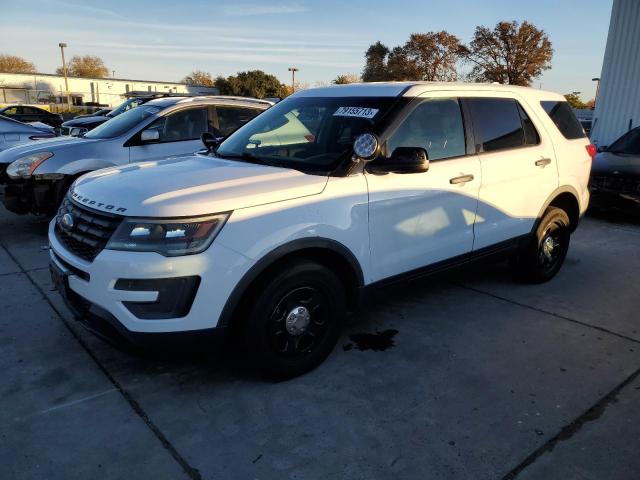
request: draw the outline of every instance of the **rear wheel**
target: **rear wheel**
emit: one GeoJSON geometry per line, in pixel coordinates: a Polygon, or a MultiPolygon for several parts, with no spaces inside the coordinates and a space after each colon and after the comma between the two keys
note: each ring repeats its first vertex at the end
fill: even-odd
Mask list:
{"type": "Polygon", "coordinates": [[[269,281],[261,285],[253,299],[253,305],[248,309],[242,332],[245,345],[256,367],[271,376],[278,378],[290,378],[308,372],[320,364],[334,348],[339,336],[346,307],[344,290],[340,281],[333,272],[318,264],[306,261],[288,264],[269,281]]]}
{"type": "Polygon", "coordinates": [[[568,251],[570,240],[570,221],[566,211],[556,207],[550,207],[546,212],[537,228],[534,236],[527,246],[520,251],[511,261],[511,267],[517,277],[523,280],[535,283],[545,282],[554,277],[563,265],[568,251]]]}

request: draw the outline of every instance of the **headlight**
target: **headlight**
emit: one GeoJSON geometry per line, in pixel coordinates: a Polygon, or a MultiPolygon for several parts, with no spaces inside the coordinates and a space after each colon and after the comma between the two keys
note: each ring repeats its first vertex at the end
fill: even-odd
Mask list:
{"type": "Polygon", "coordinates": [[[226,222],[231,213],[224,213],[204,217],[169,219],[153,219],[125,218],[112,236],[106,247],[107,249],[118,250],[154,252],[167,256],[176,256],[200,253],[207,249],[226,222]]]}
{"type": "Polygon", "coordinates": [[[9,177],[14,179],[21,178],[26,178],[30,177],[38,166],[54,154],[50,152],[41,152],[29,155],[20,158],[11,163],[7,169],[7,173],[9,177]]]}

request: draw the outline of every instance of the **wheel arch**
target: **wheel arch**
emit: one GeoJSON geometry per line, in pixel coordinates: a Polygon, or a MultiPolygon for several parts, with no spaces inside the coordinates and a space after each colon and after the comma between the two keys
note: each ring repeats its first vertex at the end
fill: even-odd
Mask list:
{"type": "Polygon", "coordinates": [[[242,299],[251,294],[271,272],[280,265],[299,259],[305,259],[314,261],[332,270],[342,282],[346,290],[349,308],[356,307],[360,291],[364,284],[364,277],[361,266],[354,254],[343,244],[335,240],[323,238],[308,238],[295,240],[280,246],[265,255],[249,269],[234,288],[224,306],[217,326],[223,328],[230,326],[237,311],[242,305],[242,299]]]}
{"type": "Polygon", "coordinates": [[[548,208],[553,206],[561,208],[569,215],[571,231],[573,232],[577,228],[580,218],[580,210],[579,197],[577,192],[572,186],[564,186],[558,188],[549,196],[539,213],[532,232],[535,232],[545,212],[548,208]]]}

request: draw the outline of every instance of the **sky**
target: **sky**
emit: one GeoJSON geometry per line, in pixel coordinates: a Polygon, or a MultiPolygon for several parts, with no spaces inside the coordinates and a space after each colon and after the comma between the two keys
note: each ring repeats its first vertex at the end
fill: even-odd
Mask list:
{"type": "Polygon", "coordinates": [[[0,0],[3,21],[0,31],[0,53],[22,56],[35,64],[40,73],[53,73],[61,64],[58,42],[67,42],[66,56],[90,54],[100,56],[117,78],[178,81],[193,70],[198,69],[225,76],[252,69],[261,69],[288,83],[292,80],[287,67],[297,67],[296,80],[313,85],[317,82],[329,82],[339,74],[361,72],[364,65],[364,53],[369,45],[379,40],[391,47],[403,44],[411,33],[446,30],[465,42],[469,41],[477,25],[493,26],[501,20],[529,21],[549,34],[554,50],[552,68],[535,81],[533,86],[565,93],[579,91],[586,101],[595,95],[595,83],[591,79],[600,75],[607,36],[612,0],[444,0],[332,0],[314,1],[200,0],[108,1],[72,0],[0,0]]]}

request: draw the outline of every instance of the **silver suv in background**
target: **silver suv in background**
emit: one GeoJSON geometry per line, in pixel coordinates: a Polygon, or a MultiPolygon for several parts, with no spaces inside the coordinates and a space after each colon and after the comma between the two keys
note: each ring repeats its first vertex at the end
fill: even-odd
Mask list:
{"type": "Polygon", "coordinates": [[[5,184],[4,203],[7,209],[15,213],[54,214],[68,188],[75,179],[88,172],[107,167],[120,166],[133,162],[154,160],[194,153],[203,147],[199,137],[205,132],[210,132],[215,138],[225,137],[274,103],[268,101],[249,98],[214,96],[210,97],[172,97],[153,100],[121,114],[97,127],[82,137],[63,137],[10,148],[0,153],[0,182],[5,184]]]}

